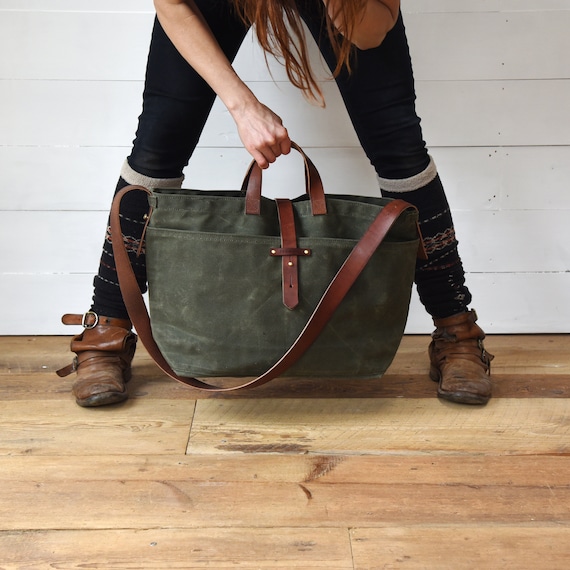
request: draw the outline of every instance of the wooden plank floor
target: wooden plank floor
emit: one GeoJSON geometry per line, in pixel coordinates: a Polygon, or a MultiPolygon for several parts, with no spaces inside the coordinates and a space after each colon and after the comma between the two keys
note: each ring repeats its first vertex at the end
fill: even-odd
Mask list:
{"type": "Polygon", "coordinates": [[[106,408],[84,409],[76,406],[69,391],[74,378],[59,379],[53,371],[69,362],[68,337],[0,337],[0,570],[73,569],[297,569],[326,568],[330,570],[407,569],[567,569],[570,559],[570,335],[489,336],[486,346],[494,355],[495,396],[486,407],[471,407],[442,402],[435,397],[436,385],[427,378],[427,336],[406,336],[391,368],[381,381],[279,379],[259,389],[228,395],[206,395],[166,379],[141,348],[136,356],[129,402],[106,408]]]}

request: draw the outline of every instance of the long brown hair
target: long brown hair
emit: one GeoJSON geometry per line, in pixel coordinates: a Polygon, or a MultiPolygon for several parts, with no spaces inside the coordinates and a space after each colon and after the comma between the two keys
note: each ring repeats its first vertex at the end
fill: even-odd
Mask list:
{"type": "MultiPolygon", "coordinates": [[[[236,9],[243,20],[249,25],[253,25],[259,42],[265,52],[283,60],[287,75],[292,84],[302,90],[308,98],[324,106],[324,97],[312,70],[309,60],[306,39],[296,0],[233,0],[236,9]]],[[[326,15],[326,30],[336,56],[337,64],[332,76],[337,76],[344,66],[350,72],[350,58],[353,47],[350,38],[356,23],[361,19],[366,0],[342,0],[342,8],[330,17],[328,8],[329,0],[324,8],[326,15]]],[[[322,0],[311,0],[320,4],[322,0]]]]}

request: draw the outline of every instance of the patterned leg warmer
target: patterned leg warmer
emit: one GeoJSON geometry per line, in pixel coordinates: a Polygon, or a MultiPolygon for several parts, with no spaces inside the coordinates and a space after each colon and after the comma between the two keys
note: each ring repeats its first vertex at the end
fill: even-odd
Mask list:
{"type": "MultiPolygon", "coordinates": [[[[128,193],[122,200],[120,213],[123,236],[132,266],[140,288],[142,292],[146,291],[146,264],[144,247],[140,248],[140,240],[145,223],[144,217],[148,212],[147,194],[141,191],[128,193]],[[137,256],[138,248],[141,254],[137,256]]],[[[112,248],[110,229],[108,224],[98,273],[94,279],[94,293],[91,311],[114,318],[128,319],[128,314],[120,292],[112,248]]],[[[171,179],[153,178],[136,173],[125,161],[117,186],[115,194],[128,185],[132,184],[139,185],[149,188],[181,188],[183,177],[171,179]]]]}
{"type": "Polygon", "coordinates": [[[417,176],[399,180],[391,180],[378,177],[382,195],[391,198],[400,198],[416,206],[419,211],[420,227],[428,256],[428,260],[418,260],[415,277],[418,293],[421,301],[430,315],[435,318],[444,318],[464,312],[471,301],[471,295],[465,284],[465,276],[461,260],[459,256],[453,221],[447,199],[434,162],[431,160],[429,166],[417,176]]]}

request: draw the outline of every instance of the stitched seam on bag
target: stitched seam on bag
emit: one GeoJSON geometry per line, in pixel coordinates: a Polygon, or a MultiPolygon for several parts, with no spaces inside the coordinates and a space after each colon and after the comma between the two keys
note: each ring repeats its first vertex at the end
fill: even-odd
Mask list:
{"type": "MultiPolygon", "coordinates": [[[[158,239],[160,233],[170,236],[171,232],[177,234],[178,239],[186,241],[220,242],[242,244],[246,243],[263,246],[272,246],[279,236],[263,236],[255,237],[244,234],[237,235],[233,234],[208,233],[197,231],[184,230],[160,228],[154,228],[149,233],[155,235],[158,239]]],[[[349,250],[357,244],[359,240],[355,239],[329,238],[323,237],[302,237],[298,239],[300,247],[311,245],[317,253],[319,244],[328,247],[334,247],[341,249],[349,250]]],[[[418,238],[411,240],[398,240],[396,241],[386,240],[379,246],[385,248],[417,246],[418,238]]]]}
{"type": "MultiPolygon", "coordinates": [[[[244,242],[264,245],[280,239],[279,235],[252,236],[248,234],[244,234],[209,232],[202,230],[193,230],[170,228],[155,228],[148,228],[148,233],[153,235],[164,234],[169,237],[174,233],[180,239],[188,240],[213,241],[221,241],[233,243],[244,243],[244,242]]],[[[319,237],[300,237],[299,242],[303,241],[307,243],[325,243],[328,245],[336,245],[339,247],[350,247],[358,243],[359,239],[351,239],[319,237]]]]}

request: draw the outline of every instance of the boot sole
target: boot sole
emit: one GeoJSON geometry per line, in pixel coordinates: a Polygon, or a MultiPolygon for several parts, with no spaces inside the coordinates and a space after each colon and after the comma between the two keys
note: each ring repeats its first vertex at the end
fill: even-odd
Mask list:
{"type": "Polygon", "coordinates": [[[82,407],[97,407],[119,403],[128,399],[128,393],[108,392],[93,395],[88,398],[82,399],[76,399],[77,404],[82,407]]]}
{"type": "Polygon", "coordinates": [[[444,392],[438,389],[437,394],[439,398],[444,399],[451,402],[456,403],[471,405],[483,405],[488,404],[489,398],[482,397],[467,393],[450,393],[444,392]]]}

